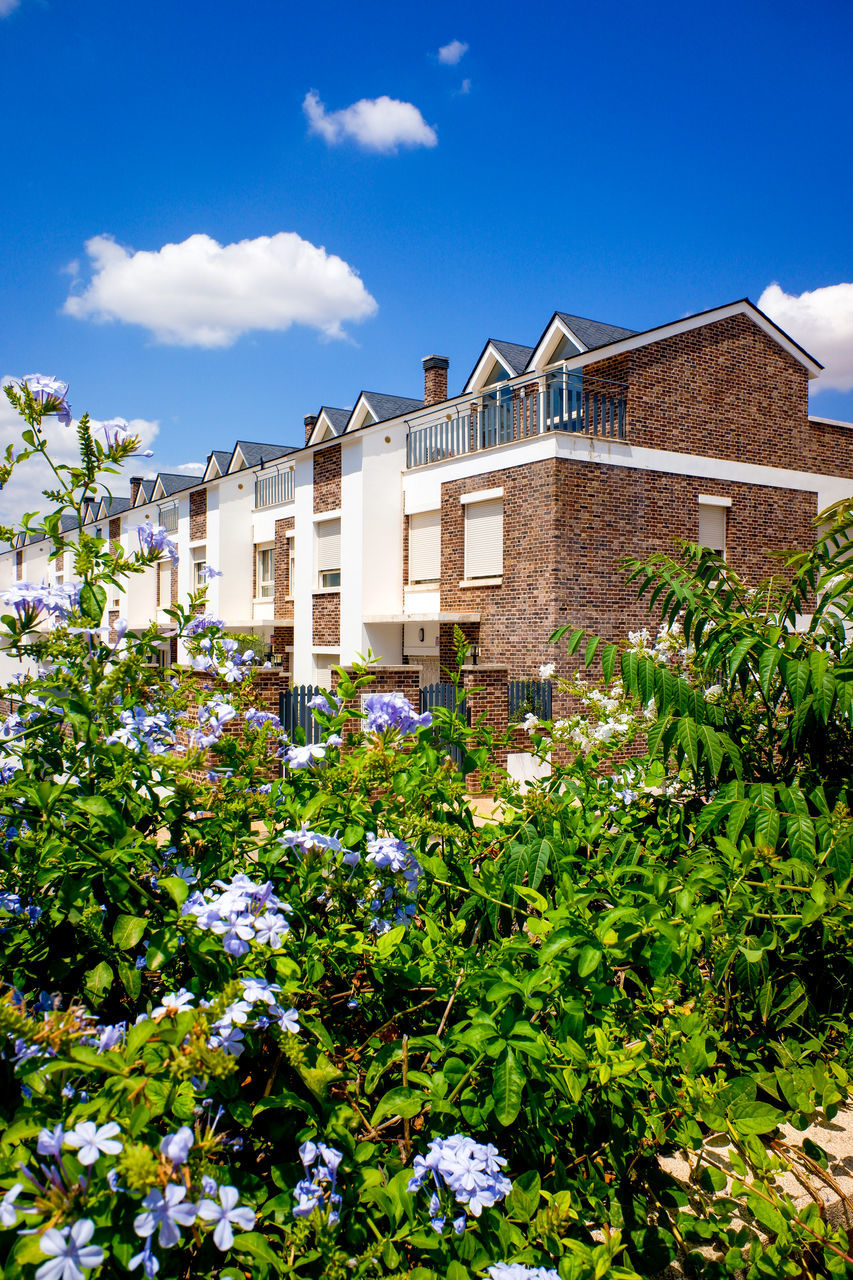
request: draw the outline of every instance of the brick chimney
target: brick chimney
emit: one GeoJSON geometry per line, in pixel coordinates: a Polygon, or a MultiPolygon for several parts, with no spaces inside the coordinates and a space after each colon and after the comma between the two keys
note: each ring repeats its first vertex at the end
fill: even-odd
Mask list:
{"type": "Polygon", "coordinates": [[[310,437],[319,415],[315,414],[311,415],[309,414],[304,417],[305,435],[305,441],[306,445],[309,443],[310,437]]]}
{"type": "Polygon", "coordinates": [[[134,476],[130,478],[130,497],[131,507],[134,505],[143,481],[142,477],[134,476]]]}
{"type": "Polygon", "coordinates": [[[425,405],[432,405],[445,401],[447,397],[447,372],[449,365],[449,359],[438,355],[430,355],[422,360],[424,371],[424,397],[425,405]]]}

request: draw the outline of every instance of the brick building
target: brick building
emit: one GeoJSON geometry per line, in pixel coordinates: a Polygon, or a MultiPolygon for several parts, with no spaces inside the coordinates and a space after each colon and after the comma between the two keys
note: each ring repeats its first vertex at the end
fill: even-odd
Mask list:
{"type": "MultiPolygon", "coordinates": [[[[671,548],[678,537],[716,546],[753,582],[771,571],[771,551],[808,543],[817,511],[853,491],[853,425],[809,416],[808,385],[821,366],[746,299],[642,333],[556,312],[534,345],[487,341],[461,393],[448,397],[448,359],[434,355],[424,359],[424,399],[361,391],[351,411],[323,406],[299,426],[296,446],[240,440],[229,450],[213,450],[202,478],[166,476],[132,483],[130,498],[92,506],[91,522],[133,546],[136,526],[146,520],[168,527],[181,552],[178,572],[152,570],[128,581],[128,597],[110,596],[109,610],[139,628],[203,581],[207,564],[223,573],[209,584],[207,611],[235,630],[255,632],[264,653],[283,663],[294,682],[328,684],[330,668],[371,652],[390,668],[418,666],[422,683],[434,681],[452,656],[454,626],[462,628],[480,666],[519,678],[534,677],[541,662],[555,658],[547,639],[553,628],[568,621],[616,638],[644,621],[620,566],[623,558],[671,548]]],[[[41,542],[29,540],[0,558],[0,587],[55,574],[41,542]]],[[[164,639],[164,662],[176,656],[164,639]]]]}

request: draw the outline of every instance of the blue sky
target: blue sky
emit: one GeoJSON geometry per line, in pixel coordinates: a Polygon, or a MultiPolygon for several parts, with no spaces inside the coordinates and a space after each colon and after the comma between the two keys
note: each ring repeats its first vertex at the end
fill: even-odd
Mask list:
{"type": "Polygon", "coordinates": [[[0,374],[50,373],[70,380],[73,409],[149,423],[157,468],[181,467],[240,437],[300,443],[303,415],[324,404],[351,406],[361,388],[420,396],[422,355],[450,356],[450,390],[459,391],[487,336],[533,344],[555,308],[642,329],[746,295],[756,301],[774,281],[789,331],[830,367],[830,387],[813,397],[813,412],[853,420],[853,302],[850,54],[853,14],[849,1],[726,0],[713,6],[615,1],[605,5],[335,3],[313,6],[266,0],[123,4],[105,0],[0,0],[1,110],[5,163],[0,244],[0,374]],[[334,114],[367,99],[360,111],[334,114]]]}

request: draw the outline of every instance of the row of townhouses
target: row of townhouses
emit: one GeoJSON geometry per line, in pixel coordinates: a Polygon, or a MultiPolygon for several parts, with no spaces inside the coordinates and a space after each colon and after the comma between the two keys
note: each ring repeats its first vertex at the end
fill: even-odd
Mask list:
{"type": "MultiPolygon", "coordinates": [[[[110,623],[122,615],[133,629],[168,620],[163,609],[206,581],[207,565],[222,573],[208,583],[208,611],[232,630],[256,634],[262,655],[285,669],[295,683],[328,683],[330,668],[371,652],[388,665],[418,665],[425,685],[452,661],[454,628],[462,628],[478,663],[505,665],[511,678],[535,677],[540,663],[555,658],[547,637],[567,621],[616,638],[646,620],[620,564],[624,558],[672,548],[679,537],[715,547],[751,581],[772,571],[772,551],[808,543],[817,511],[853,491],[853,425],[808,415],[808,384],[822,366],[746,299],[643,332],[555,312],[533,346],[487,340],[460,394],[448,397],[448,359],[425,358],[423,399],[361,391],[352,410],[323,406],[304,420],[304,440],[294,444],[239,440],[229,449],[211,451],[202,478],[170,474],[131,481],[131,494],[92,505],[89,528],[131,549],[138,544],[137,525],[164,525],[180,549],[177,569],[167,559],[108,598],[110,623]]],[[[24,537],[0,558],[0,590],[19,582],[63,582],[71,575],[70,556],[51,561],[48,541],[24,537]]],[[[163,661],[186,660],[176,641],[163,638],[163,661]]]]}

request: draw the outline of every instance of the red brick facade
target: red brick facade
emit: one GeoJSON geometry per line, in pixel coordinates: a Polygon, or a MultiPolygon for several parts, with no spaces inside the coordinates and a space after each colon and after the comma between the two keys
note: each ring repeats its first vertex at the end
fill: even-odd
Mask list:
{"type": "Polygon", "coordinates": [[[314,512],[319,513],[338,510],[341,504],[341,447],[339,443],[315,451],[313,459],[313,480],[314,512]]]}
{"type": "Polygon", "coordinates": [[[274,612],[276,619],[292,618],[294,609],[293,600],[293,586],[290,582],[290,544],[293,539],[287,538],[287,532],[294,529],[295,521],[293,516],[275,520],[275,543],[274,566],[275,579],[274,592],[274,612]]]}
{"type": "MultiPolygon", "coordinates": [[[[479,648],[479,664],[507,663],[510,678],[534,678],[541,662],[557,659],[559,674],[568,674],[569,668],[547,641],[554,628],[568,622],[615,640],[648,621],[645,603],[636,599],[636,588],[626,586],[623,559],[676,549],[676,539],[698,540],[700,494],[728,498],[726,543],[728,561],[753,584],[768,576],[779,565],[767,554],[778,547],[808,546],[817,509],[816,492],[801,492],[553,458],[442,485],[442,610],[480,612],[481,623],[460,628],[479,648]],[[503,575],[500,585],[464,588],[464,507],[461,494],[503,486],[503,575]]],[[[453,626],[441,626],[441,666],[454,666],[453,626]]]]}
{"type": "Polygon", "coordinates": [[[207,490],[202,488],[191,492],[189,496],[189,505],[190,517],[189,536],[191,541],[201,541],[206,539],[207,533],[206,519],[207,513],[207,490]]]}
{"type": "Polygon", "coordinates": [[[842,428],[817,428],[808,422],[808,375],[805,367],[745,315],[740,314],[699,327],[587,367],[590,375],[624,384],[627,399],[626,410],[627,437],[632,445],[789,469],[853,476],[853,439],[841,440],[842,428]]]}
{"type": "Polygon", "coordinates": [[[312,640],[313,647],[340,647],[340,593],[336,591],[313,594],[313,617],[312,640]]]}
{"type": "Polygon", "coordinates": [[[16,550],[16,578],[18,581],[22,580],[23,574],[23,556],[24,554],[22,550],[16,550]]]}

